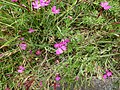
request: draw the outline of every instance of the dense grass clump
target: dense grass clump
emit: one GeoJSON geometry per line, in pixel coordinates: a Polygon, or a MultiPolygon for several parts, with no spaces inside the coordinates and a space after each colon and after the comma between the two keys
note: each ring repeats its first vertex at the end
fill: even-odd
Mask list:
{"type": "Polygon", "coordinates": [[[79,87],[86,84],[89,85],[91,80],[94,78],[105,81],[106,79],[119,77],[120,65],[120,4],[119,0],[109,0],[105,2],[101,0],[47,0],[41,0],[37,4],[36,0],[1,0],[0,3],[0,74],[0,90],[8,90],[10,87],[10,90],[29,90],[27,89],[34,90],[50,90],[50,88],[54,88],[54,90],[58,87],[62,86],[63,87],[66,83],[68,90],[73,82],[75,85],[74,90],[78,90],[79,87]]]}

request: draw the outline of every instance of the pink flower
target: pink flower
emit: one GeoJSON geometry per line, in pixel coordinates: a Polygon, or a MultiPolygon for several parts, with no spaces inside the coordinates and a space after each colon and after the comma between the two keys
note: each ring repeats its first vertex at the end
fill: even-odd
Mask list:
{"type": "Polygon", "coordinates": [[[19,66],[20,71],[21,70],[25,70],[26,69],[22,66],[19,66]]]}
{"type": "Polygon", "coordinates": [[[10,0],[13,2],[17,2],[19,0],[10,0]]]}
{"type": "Polygon", "coordinates": [[[39,9],[41,5],[40,4],[38,1],[39,0],[36,0],[33,2],[32,3],[34,9],[39,9]]]}
{"type": "Polygon", "coordinates": [[[43,85],[41,80],[39,84],[40,84],[40,87],[44,86],[43,85]]]}
{"type": "Polygon", "coordinates": [[[19,73],[22,73],[24,71],[22,70],[18,70],[19,73]]]}
{"type": "Polygon", "coordinates": [[[61,79],[59,75],[56,75],[56,79],[55,77],[56,81],[60,81],[60,79],[61,79]]]}
{"type": "Polygon", "coordinates": [[[56,9],[56,6],[53,6],[52,8],[52,12],[53,14],[57,14],[60,13],[60,9],[56,9]]]}
{"type": "Polygon", "coordinates": [[[63,40],[59,43],[54,44],[54,47],[57,48],[56,53],[58,55],[62,54],[64,50],[65,52],[67,49],[67,43],[71,41],[68,39],[64,39],[66,40],[63,40]]]}
{"type": "Polygon", "coordinates": [[[63,53],[63,50],[60,48],[59,47],[56,51],[56,54],[59,55],[63,53]]]}
{"type": "Polygon", "coordinates": [[[108,77],[112,76],[112,72],[108,70],[106,70],[106,74],[108,77]]]}
{"type": "Polygon", "coordinates": [[[19,39],[23,41],[24,39],[24,37],[22,37],[19,39]]]}
{"type": "Polygon", "coordinates": [[[109,77],[112,76],[112,72],[107,72],[107,76],[109,77]]]}
{"type": "Polygon", "coordinates": [[[106,70],[106,72],[103,76],[104,80],[105,79],[109,77],[112,76],[112,72],[108,70],[106,70]]]}
{"type": "Polygon", "coordinates": [[[55,49],[56,48],[60,48],[62,46],[67,46],[67,43],[71,41],[69,39],[65,39],[64,41],[64,39],[59,43],[54,44],[55,49]]]}
{"type": "Polygon", "coordinates": [[[41,7],[48,6],[50,4],[50,0],[38,0],[40,1],[36,0],[33,2],[32,3],[34,9],[39,9],[41,7]]]}
{"type": "Polygon", "coordinates": [[[48,6],[50,4],[50,0],[40,0],[40,3],[41,7],[48,6]]]}
{"type": "Polygon", "coordinates": [[[103,79],[107,79],[107,75],[105,73],[103,76],[103,79]]]}
{"type": "Polygon", "coordinates": [[[77,82],[79,80],[79,76],[76,76],[75,79],[77,82]]]}
{"type": "Polygon", "coordinates": [[[22,66],[19,66],[18,72],[21,73],[26,69],[22,66]]]}
{"type": "Polygon", "coordinates": [[[110,9],[112,7],[108,5],[108,2],[101,2],[100,6],[104,8],[106,10],[110,9]]]}
{"type": "Polygon", "coordinates": [[[34,31],[31,27],[28,32],[31,33],[35,31],[35,29],[34,31]]]}
{"type": "Polygon", "coordinates": [[[38,55],[42,54],[41,53],[40,49],[39,51],[38,49],[35,54],[38,55]]]}
{"type": "Polygon", "coordinates": [[[107,10],[111,8],[111,6],[105,6],[104,9],[107,10]]]}
{"type": "Polygon", "coordinates": [[[27,45],[25,45],[27,44],[23,42],[19,44],[19,46],[21,49],[22,50],[26,50],[27,45]]]}

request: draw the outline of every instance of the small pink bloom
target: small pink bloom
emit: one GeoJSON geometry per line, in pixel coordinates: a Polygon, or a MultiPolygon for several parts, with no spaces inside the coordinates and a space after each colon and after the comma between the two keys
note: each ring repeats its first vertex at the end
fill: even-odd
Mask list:
{"type": "Polygon", "coordinates": [[[75,80],[78,81],[79,80],[79,76],[76,76],[75,80]]]}
{"type": "Polygon", "coordinates": [[[40,3],[41,7],[48,6],[50,4],[50,0],[40,0],[40,3]]]}
{"type": "Polygon", "coordinates": [[[112,72],[108,72],[107,75],[108,77],[112,76],[112,72]]]}
{"type": "Polygon", "coordinates": [[[32,1],[33,8],[38,9],[41,7],[44,7],[49,5],[50,4],[50,0],[38,0],[40,1],[36,0],[33,2],[32,1]]]}
{"type": "Polygon", "coordinates": [[[31,33],[32,33],[36,30],[33,30],[31,27],[28,32],[31,33]]]}
{"type": "Polygon", "coordinates": [[[24,39],[24,37],[22,37],[19,39],[23,41],[24,39]]]}
{"type": "Polygon", "coordinates": [[[24,43],[20,43],[19,46],[21,49],[22,50],[26,50],[27,45],[25,44],[27,43],[22,42],[24,43]]]}
{"type": "Polygon", "coordinates": [[[41,53],[40,49],[39,51],[38,49],[35,54],[38,55],[42,54],[41,53]]]}
{"type": "Polygon", "coordinates": [[[58,55],[62,54],[64,50],[65,52],[67,48],[67,43],[71,41],[68,39],[64,39],[59,43],[54,44],[54,47],[57,48],[56,53],[58,55]]]}
{"type": "Polygon", "coordinates": [[[26,69],[22,66],[19,66],[18,72],[21,73],[26,69]]]}
{"type": "Polygon", "coordinates": [[[17,2],[19,0],[10,0],[13,2],[17,2]]]}
{"type": "Polygon", "coordinates": [[[59,75],[57,75],[55,79],[57,80],[55,81],[60,81],[60,79],[61,79],[59,75]]]}
{"type": "Polygon", "coordinates": [[[103,79],[107,79],[107,75],[105,73],[103,76],[103,79]]]}
{"type": "Polygon", "coordinates": [[[104,8],[106,10],[110,9],[112,7],[108,5],[108,2],[101,2],[100,6],[104,8]]]}
{"type": "Polygon", "coordinates": [[[111,6],[105,6],[104,9],[107,10],[111,8],[111,6]]]}
{"type": "Polygon", "coordinates": [[[19,66],[19,69],[24,71],[26,69],[22,66],[19,66]]]}
{"type": "Polygon", "coordinates": [[[56,9],[56,6],[53,6],[52,8],[52,12],[53,14],[57,14],[60,13],[60,9],[56,9]]]}
{"type": "Polygon", "coordinates": [[[44,86],[43,85],[41,80],[39,84],[40,84],[40,87],[44,86]]]}
{"type": "Polygon", "coordinates": [[[63,50],[60,48],[59,47],[56,51],[56,54],[59,55],[63,53],[63,50]]]}
{"type": "Polygon", "coordinates": [[[103,7],[108,6],[108,2],[101,2],[100,6],[101,5],[103,7]]]}
{"type": "Polygon", "coordinates": [[[106,74],[108,77],[112,76],[112,72],[108,70],[106,70],[106,74]]]}
{"type": "Polygon", "coordinates": [[[18,70],[19,73],[22,73],[24,71],[22,70],[18,70]]]}
{"type": "Polygon", "coordinates": [[[34,9],[39,9],[41,5],[40,6],[40,2],[37,1],[39,0],[36,0],[33,2],[32,3],[34,9]]]}

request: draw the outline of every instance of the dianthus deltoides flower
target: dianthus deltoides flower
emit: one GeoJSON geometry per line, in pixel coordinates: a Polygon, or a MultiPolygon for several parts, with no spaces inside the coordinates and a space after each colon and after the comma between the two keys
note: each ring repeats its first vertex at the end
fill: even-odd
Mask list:
{"type": "Polygon", "coordinates": [[[50,0],[34,0],[34,2],[32,2],[33,8],[35,9],[39,9],[40,7],[44,7],[49,5],[50,4],[50,0]]]}
{"type": "Polygon", "coordinates": [[[110,9],[112,7],[108,5],[108,2],[101,2],[100,6],[104,8],[106,10],[110,9]]]}
{"type": "Polygon", "coordinates": [[[58,74],[56,74],[55,80],[58,81],[62,80],[61,79],[60,75],[58,74]]]}
{"type": "Polygon", "coordinates": [[[19,44],[20,49],[22,50],[26,50],[27,46],[28,45],[24,42],[23,42],[19,44]]]}
{"type": "Polygon", "coordinates": [[[53,14],[59,14],[60,13],[60,9],[56,9],[56,6],[53,6],[52,9],[51,9],[53,14]]]}
{"type": "Polygon", "coordinates": [[[66,51],[67,47],[67,43],[71,41],[68,39],[66,39],[64,40],[59,43],[54,44],[54,47],[57,48],[56,53],[56,55],[60,55],[61,54],[65,51],[66,51]]]}
{"type": "Polygon", "coordinates": [[[107,79],[107,78],[112,76],[112,72],[110,70],[106,70],[106,72],[103,76],[103,79],[107,79]]]}
{"type": "Polygon", "coordinates": [[[41,54],[41,51],[39,50],[38,49],[35,53],[37,56],[41,54]]]}
{"type": "Polygon", "coordinates": [[[19,66],[18,72],[21,73],[26,69],[22,66],[19,66]]]}

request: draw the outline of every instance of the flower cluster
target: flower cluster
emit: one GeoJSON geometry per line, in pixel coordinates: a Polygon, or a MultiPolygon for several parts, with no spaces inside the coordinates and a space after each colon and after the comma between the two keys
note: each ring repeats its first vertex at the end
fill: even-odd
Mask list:
{"type": "Polygon", "coordinates": [[[21,73],[26,69],[22,66],[19,66],[18,72],[21,73]]]}
{"type": "Polygon", "coordinates": [[[112,7],[108,5],[108,2],[101,2],[100,6],[104,8],[106,10],[110,9],[112,7]]]}
{"type": "Polygon", "coordinates": [[[59,55],[63,53],[64,50],[65,52],[67,48],[65,47],[67,47],[67,43],[71,41],[69,39],[65,39],[67,40],[64,40],[59,43],[54,44],[54,47],[57,48],[56,53],[56,55],[59,55]]]}
{"type": "Polygon", "coordinates": [[[23,42],[19,44],[20,49],[22,50],[26,50],[27,46],[28,45],[24,42],[23,42]]]}
{"type": "Polygon", "coordinates": [[[33,2],[32,3],[34,9],[39,9],[40,7],[44,7],[49,5],[50,1],[51,0],[38,0],[40,1],[36,0],[33,2]]]}
{"type": "MultiPolygon", "coordinates": [[[[36,0],[33,2],[32,1],[32,5],[34,9],[39,9],[40,7],[44,7],[49,5],[50,4],[50,0],[38,0],[40,1],[36,0]]],[[[51,10],[53,14],[58,14],[60,11],[60,9],[56,9],[56,6],[53,6],[51,10]]]]}
{"type": "Polygon", "coordinates": [[[108,70],[106,70],[106,72],[103,76],[104,79],[106,79],[111,76],[112,76],[112,72],[108,70]]]}

